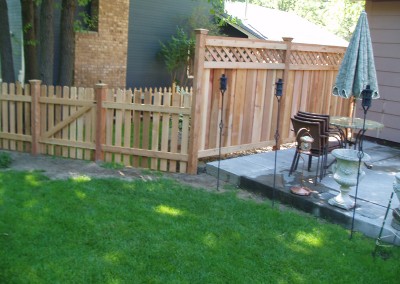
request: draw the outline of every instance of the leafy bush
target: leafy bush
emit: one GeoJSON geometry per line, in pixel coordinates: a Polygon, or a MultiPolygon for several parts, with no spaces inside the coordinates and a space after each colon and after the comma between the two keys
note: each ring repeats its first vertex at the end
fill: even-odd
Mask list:
{"type": "Polygon", "coordinates": [[[172,36],[170,40],[165,44],[160,41],[161,49],[159,53],[159,57],[163,60],[167,69],[171,76],[171,81],[180,85],[186,85],[187,76],[186,72],[190,59],[194,56],[195,40],[189,37],[181,27],[177,27],[176,34],[172,36]]]}
{"type": "Polygon", "coordinates": [[[12,161],[12,160],[9,154],[2,152],[4,153],[0,153],[0,168],[8,168],[10,165],[12,161]]]}

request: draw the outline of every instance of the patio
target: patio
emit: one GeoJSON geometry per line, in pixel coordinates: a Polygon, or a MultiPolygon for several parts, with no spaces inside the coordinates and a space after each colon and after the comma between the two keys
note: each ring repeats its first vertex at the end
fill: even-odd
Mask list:
{"type": "MultiPolygon", "coordinates": [[[[259,193],[269,198],[289,205],[318,217],[324,218],[331,222],[339,224],[350,230],[352,224],[353,210],[348,211],[328,204],[328,200],[339,193],[339,184],[332,178],[332,169],[328,168],[327,175],[316,186],[310,182],[315,176],[315,169],[316,161],[313,162],[313,166],[310,172],[304,167],[302,180],[302,169],[303,163],[300,159],[298,170],[290,176],[288,175],[295,149],[286,149],[278,151],[276,171],[275,190],[273,190],[274,170],[274,152],[269,152],[239,157],[220,161],[220,179],[239,186],[243,189],[259,193]],[[289,192],[292,186],[301,184],[301,179],[305,185],[314,191],[310,196],[299,196],[289,192]]],[[[371,156],[370,163],[374,166],[370,169],[364,168],[366,176],[359,182],[357,204],[354,225],[354,231],[361,232],[370,238],[378,238],[392,191],[396,173],[400,172],[400,149],[376,144],[367,140],[364,144],[364,152],[371,156]]],[[[400,231],[396,231],[391,225],[392,219],[392,210],[400,205],[398,199],[394,195],[389,212],[386,220],[381,239],[386,242],[400,245],[400,231]]],[[[218,169],[218,161],[207,163],[206,168],[208,174],[216,176],[218,169]]],[[[356,188],[352,187],[350,194],[354,198],[356,188]]],[[[328,163],[333,160],[332,154],[328,156],[328,163]]]]}

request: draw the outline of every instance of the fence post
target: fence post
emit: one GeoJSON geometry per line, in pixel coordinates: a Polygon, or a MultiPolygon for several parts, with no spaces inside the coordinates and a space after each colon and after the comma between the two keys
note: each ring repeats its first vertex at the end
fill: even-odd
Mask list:
{"type": "Polygon", "coordinates": [[[188,174],[197,174],[198,158],[200,126],[202,113],[201,111],[203,87],[202,81],[204,68],[205,46],[206,37],[208,33],[208,30],[202,29],[195,29],[196,37],[196,42],[194,62],[193,96],[192,98],[191,115],[191,121],[189,142],[188,157],[188,174]]]}
{"type": "Polygon", "coordinates": [[[282,110],[280,113],[279,121],[281,121],[279,129],[279,133],[281,134],[279,138],[278,145],[276,150],[279,150],[282,143],[282,138],[283,130],[286,129],[290,129],[290,114],[288,117],[288,113],[287,109],[290,104],[291,100],[289,100],[288,96],[287,91],[289,88],[289,84],[293,84],[295,82],[289,82],[288,77],[289,79],[290,65],[290,59],[291,55],[292,43],[293,38],[289,37],[284,37],[282,38],[286,44],[285,63],[285,68],[283,72],[283,80],[284,84],[283,93],[281,104],[281,108],[282,110]]]}
{"type": "Polygon", "coordinates": [[[39,80],[29,80],[30,85],[31,105],[31,135],[32,139],[31,146],[31,154],[36,155],[40,153],[39,148],[40,150],[39,144],[40,134],[41,124],[40,126],[41,117],[39,100],[40,96],[40,91],[41,81],[39,80]]]}
{"type": "Polygon", "coordinates": [[[107,89],[107,84],[100,83],[95,85],[95,97],[97,106],[96,107],[96,123],[95,146],[95,161],[104,161],[104,153],[101,146],[105,143],[105,121],[106,117],[105,112],[106,110],[101,106],[106,97],[107,89]]]}

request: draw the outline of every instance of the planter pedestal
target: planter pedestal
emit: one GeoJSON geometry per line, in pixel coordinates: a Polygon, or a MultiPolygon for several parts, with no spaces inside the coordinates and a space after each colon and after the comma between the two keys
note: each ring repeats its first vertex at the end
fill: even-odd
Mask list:
{"type": "MultiPolygon", "coordinates": [[[[336,206],[344,209],[349,210],[354,207],[354,202],[352,198],[350,198],[349,193],[351,189],[350,187],[357,185],[357,180],[359,161],[359,157],[358,155],[359,151],[351,149],[336,149],[332,151],[332,155],[337,159],[337,163],[333,165],[333,177],[336,182],[340,185],[340,193],[336,197],[332,198],[328,201],[330,205],[336,206]]],[[[363,164],[363,162],[367,161],[371,158],[368,154],[364,153],[361,159],[361,167],[363,164]]],[[[360,172],[359,181],[365,176],[365,172],[360,168],[360,172]]]]}

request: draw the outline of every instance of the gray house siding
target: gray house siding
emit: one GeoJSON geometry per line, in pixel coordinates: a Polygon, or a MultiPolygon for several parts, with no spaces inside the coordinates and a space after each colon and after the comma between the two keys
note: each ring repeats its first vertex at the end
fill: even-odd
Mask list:
{"type": "Polygon", "coordinates": [[[132,0],[130,4],[128,47],[127,70],[127,78],[126,83],[127,87],[168,87],[171,83],[170,77],[163,63],[156,59],[157,52],[160,50],[160,41],[164,42],[170,39],[171,35],[175,34],[176,28],[183,20],[191,15],[194,7],[208,2],[203,0],[145,0],[132,0]]]}
{"type": "MultiPolygon", "coordinates": [[[[368,0],[366,3],[366,10],[370,28],[373,47],[380,94],[380,98],[373,101],[371,108],[367,115],[367,119],[379,121],[385,125],[383,129],[376,131],[368,131],[365,135],[380,139],[400,143],[400,95],[399,97],[400,88],[400,1],[382,1],[368,0]]],[[[359,115],[361,118],[361,108],[359,108],[359,115]]]]}

